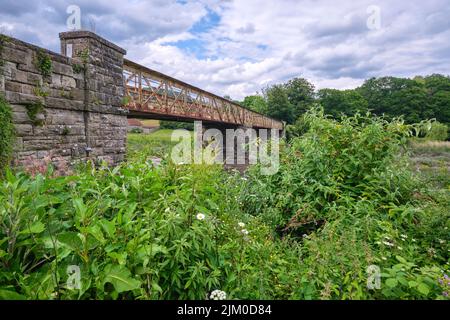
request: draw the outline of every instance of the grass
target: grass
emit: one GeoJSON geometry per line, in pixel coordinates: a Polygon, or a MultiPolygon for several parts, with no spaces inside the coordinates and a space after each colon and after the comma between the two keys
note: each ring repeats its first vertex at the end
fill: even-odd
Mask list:
{"type": "Polygon", "coordinates": [[[144,152],[146,155],[154,157],[165,158],[167,157],[171,150],[178,142],[172,141],[171,137],[174,130],[170,129],[161,129],[149,134],[138,134],[128,133],[128,156],[132,158],[136,154],[144,152]]]}
{"type": "Polygon", "coordinates": [[[151,119],[147,120],[143,120],[139,119],[139,120],[144,126],[153,127],[159,127],[160,125],[160,121],[158,120],[153,120],[151,119]]]}
{"type": "Polygon", "coordinates": [[[450,190],[450,141],[418,141],[416,140],[411,142],[410,146],[411,152],[411,163],[414,169],[424,181],[424,182],[437,189],[445,189],[450,190]]]}
{"type": "Polygon", "coordinates": [[[425,140],[423,141],[419,140],[415,140],[411,142],[411,146],[415,153],[429,153],[431,152],[436,153],[434,152],[441,153],[450,153],[450,141],[429,141],[425,140]]]}

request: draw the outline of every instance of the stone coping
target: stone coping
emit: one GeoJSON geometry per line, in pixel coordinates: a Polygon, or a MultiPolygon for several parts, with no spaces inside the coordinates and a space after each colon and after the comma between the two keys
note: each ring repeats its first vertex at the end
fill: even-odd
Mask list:
{"type": "Polygon", "coordinates": [[[63,32],[59,33],[59,38],[62,40],[74,39],[87,38],[95,39],[104,45],[109,47],[119,52],[124,55],[126,55],[126,50],[111,42],[105,39],[90,31],[70,31],[68,32],[63,32]]]}

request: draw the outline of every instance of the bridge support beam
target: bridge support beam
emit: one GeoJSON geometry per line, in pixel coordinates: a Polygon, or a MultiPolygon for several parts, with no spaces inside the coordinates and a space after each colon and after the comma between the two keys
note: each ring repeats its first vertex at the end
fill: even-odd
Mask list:
{"type": "MultiPolygon", "coordinates": [[[[265,129],[261,130],[253,128],[241,126],[228,126],[213,124],[204,124],[202,129],[203,139],[203,147],[206,147],[210,143],[215,144],[218,148],[218,160],[223,162],[226,169],[234,169],[240,171],[241,173],[245,171],[249,165],[260,162],[261,150],[263,144],[271,139],[271,130],[265,129]]],[[[278,160],[278,153],[276,156],[278,160]]]]}

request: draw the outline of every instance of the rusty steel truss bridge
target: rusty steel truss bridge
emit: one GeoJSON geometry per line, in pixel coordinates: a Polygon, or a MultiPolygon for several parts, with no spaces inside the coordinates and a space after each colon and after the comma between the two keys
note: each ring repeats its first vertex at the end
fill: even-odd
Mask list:
{"type": "Polygon", "coordinates": [[[129,117],[139,117],[168,120],[189,121],[199,120],[206,123],[219,124],[228,126],[262,128],[283,130],[283,123],[281,122],[245,108],[234,102],[211,93],[166,75],[125,59],[123,69],[125,96],[124,100],[125,108],[129,110],[129,117]]]}

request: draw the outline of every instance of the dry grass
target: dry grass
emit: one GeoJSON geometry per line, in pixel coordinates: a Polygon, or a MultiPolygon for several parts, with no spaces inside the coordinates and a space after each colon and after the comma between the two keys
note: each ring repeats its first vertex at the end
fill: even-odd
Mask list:
{"type": "Polygon", "coordinates": [[[411,142],[411,146],[414,153],[431,152],[450,152],[450,141],[417,141],[417,140],[411,142]]]}
{"type": "Polygon", "coordinates": [[[426,182],[439,188],[446,188],[450,187],[450,141],[423,141],[413,140],[410,145],[412,153],[411,159],[411,163],[414,169],[426,182]]]}
{"type": "Polygon", "coordinates": [[[140,120],[143,125],[149,127],[159,127],[160,123],[159,120],[154,120],[148,119],[150,120],[140,120]]]}

